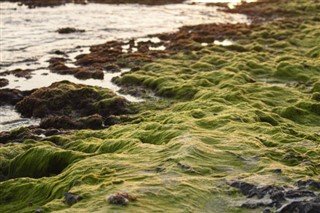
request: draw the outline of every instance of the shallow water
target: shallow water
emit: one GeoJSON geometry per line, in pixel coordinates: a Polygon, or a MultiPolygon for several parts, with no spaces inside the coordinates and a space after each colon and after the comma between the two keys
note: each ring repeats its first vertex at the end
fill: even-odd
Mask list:
{"type": "MultiPolygon", "coordinates": [[[[231,23],[242,22],[249,22],[245,15],[229,14],[218,11],[216,7],[207,7],[203,4],[190,5],[189,3],[157,6],[148,6],[133,4],[114,5],[102,4],[89,4],[85,5],[69,4],[52,8],[48,7],[29,9],[24,6],[19,6],[15,3],[0,2],[1,16],[0,23],[1,37],[0,72],[17,69],[35,69],[31,79],[19,78],[12,75],[4,76],[10,83],[4,88],[17,88],[21,90],[28,90],[50,85],[55,82],[63,80],[108,88],[131,101],[140,101],[142,100],[129,95],[122,95],[117,92],[120,88],[111,82],[111,78],[121,75],[121,73],[105,73],[104,80],[80,80],[72,76],[52,73],[47,69],[48,65],[47,60],[53,57],[62,57],[55,54],[55,50],[66,52],[69,60],[66,65],[74,68],[75,57],[80,54],[89,53],[89,46],[103,43],[109,40],[139,38],[136,42],[146,40],[146,35],[173,31],[184,25],[192,25],[204,23],[218,23],[227,22],[231,23]],[[85,30],[85,33],[60,34],[56,32],[59,28],[72,27],[85,30]]],[[[20,126],[34,124],[34,120],[22,119],[11,107],[3,107],[0,119],[0,131],[8,130],[20,126]]],[[[164,50],[165,46],[159,46],[158,50],[164,50]]],[[[121,72],[130,71],[125,69],[121,72]]],[[[156,43],[157,38],[153,38],[156,43]]]]}
{"type": "Polygon", "coordinates": [[[207,7],[203,5],[176,4],[172,5],[156,6],[146,6],[133,4],[117,5],[95,4],[82,5],[74,4],[69,4],[52,8],[38,8],[32,9],[12,3],[0,3],[1,9],[1,59],[1,70],[8,69],[12,69],[11,64],[27,60],[29,61],[19,65],[22,66],[33,67],[32,60],[36,61],[53,50],[60,50],[67,51],[78,46],[85,46],[103,43],[108,40],[121,39],[126,39],[134,37],[141,37],[146,35],[172,31],[184,25],[216,22],[247,22],[246,17],[242,15],[228,14],[217,11],[217,7],[207,7]],[[55,31],[64,27],[73,27],[86,30],[84,33],[60,34],[55,31]]]}
{"type": "Polygon", "coordinates": [[[0,106],[0,132],[3,131],[5,131],[19,127],[26,126],[34,125],[38,125],[40,121],[40,119],[28,118],[21,118],[20,114],[16,112],[13,106],[0,106]]]}

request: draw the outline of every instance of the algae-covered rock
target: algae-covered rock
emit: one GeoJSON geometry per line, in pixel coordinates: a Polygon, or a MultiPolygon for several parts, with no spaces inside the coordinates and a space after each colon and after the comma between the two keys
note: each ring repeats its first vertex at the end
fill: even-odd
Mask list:
{"type": "MultiPolygon", "coordinates": [[[[118,97],[111,90],[94,87],[79,85],[65,81],[61,82],[55,83],[48,87],[42,88],[36,90],[28,96],[24,98],[16,104],[16,108],[23,116],[30,117],[38,117],[42,118],[51,115],[68,116],[72,117],[79,116],[87,116],[95,114],[99,114],[102,116],[107,117],[113,114],[117,115],[131,112],[130,111],[129,102],[123,98],[118,97]]],[[[77,126],[73,124],[70,126],[77,126]]]]}

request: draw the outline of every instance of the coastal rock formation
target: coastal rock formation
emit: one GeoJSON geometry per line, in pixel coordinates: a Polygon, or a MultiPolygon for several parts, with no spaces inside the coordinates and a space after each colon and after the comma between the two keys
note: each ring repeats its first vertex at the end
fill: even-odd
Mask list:
{"type": "Polygon", "coordinates": [[[67,81],[54,83],[50,86],[34,90],[31,94],[25,97],[21,97],[20,101],[16,103],[15,107],[17,111],[26,117],[35,117],[42,118],[49,117],[41,123],[41,126],[47,128],[53,127],[58,128],[67,128],[65,129],[87,127],[100,128],[102,127],[101,123],[102,117],[107,118],[112,115],[119,115],[133,112],[130,108],[130,103],[125,99],[115,95],[114,93],[107,89],[74,84],[67,81]],[[73,120],[81,117],[84,117],[77,121],[73,120]]]}

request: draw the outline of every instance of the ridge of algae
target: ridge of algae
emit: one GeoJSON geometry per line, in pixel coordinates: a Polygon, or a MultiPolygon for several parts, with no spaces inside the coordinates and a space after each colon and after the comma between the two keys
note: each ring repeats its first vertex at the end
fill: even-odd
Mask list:
{"type": "Polygon", "coordinates": [[[167,59],[161,59],[145,65],[142,70],[126,74],[116,80],[117,84],[140,86],[151,90],[164,99],[155,102],[138,104],[141,113],[133,116],[132,122],[115,125],[103,130],[82,130],[68,136],[53,136],[40,141],[27,140],[21,144],[9,144],[0,146],[1,172],[12,178],[0,183],[0,212],[30,212],[40,207],[46,212],[244,212],[254,212],[258,210],[240,209],[239,204],[244,199],[238,191],[227,186],[228,181],[240,179],[260,185],[269,184],[292,186],[299,179],[318,178],[320,173],[320,94],[320,22],[319,18],[320,6],[316,1],[304,0],[291,2],[285,6],[286,1],[277,2],[278,6],[297,12],[300,16],[272,22],[251,29],[250,35],[240,35],[235,45],[222,47],[211,44],[196,51],[182,51],[167,59]],[[125,207],[113,206],[105,202],[105,197],[120,190],[137,196],[138,200],[125,207]],[[82,195],[84,199],[70,207],[63,203],[63,193],[68,191],[82,195]],[[282,169],[282,174],[272,173],[276,169],[282,169]],[[182,165],[186,165],[191,169],[186,169],[182,165]]]}

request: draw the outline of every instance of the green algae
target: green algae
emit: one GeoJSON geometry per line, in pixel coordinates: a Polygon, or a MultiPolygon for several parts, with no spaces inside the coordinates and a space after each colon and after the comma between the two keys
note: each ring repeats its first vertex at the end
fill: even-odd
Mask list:
{"type": "MultiPolygon", "coordinates": [[[[298,179],[318,178],[320,174],[320,112],[319,95],[320,91],[319,20],[313,18],[314,13],[319,13],[320,7],[312,1],[303,1],[290,1],[283,9],[300,15],[304,20],[298,18],[298,23],[294,18],[267,23],[252,29],[250,35],[240,36],[236,45],[225,47],[212,44],[186,52],[181,51],[167,59],[161,59],[143,66],[141,70],[127,73],[116,79],[116,83],[126,86],[140,86],[153,91],[164,99],[154,102],[137,104],[140,113],[132,116],[129,120],[102,130],[82,130],[67,136],[54,136],[38,141],[26,141],[21,144],[7,144],[0,147],[1,171],[13,178],[0,183],[0,212],[31,212],[39,206],[46,212],[228,212],[250,212],[251,210],[238,208],[243,200],[239,192],[229,187],[225,182],[239,179],[258,184],[287,185],[292,186],[298,179]],[[105,201],[105,197],[120,190],[138,196],[138,201],[130,204],[126,207],[112,206],[105,201]],[[68,191],[82,195],[84,199],[70,207],[62,203],[63,193],[68,191]],[[273,169],[281,169],[282,174],[273,174],[273,169]]],[[[112,101],[108,98],[96,102],[94,106],[100,110],[110,107],[110,103],[117,103],[118,97],[114,97],[112,101]]]]}

